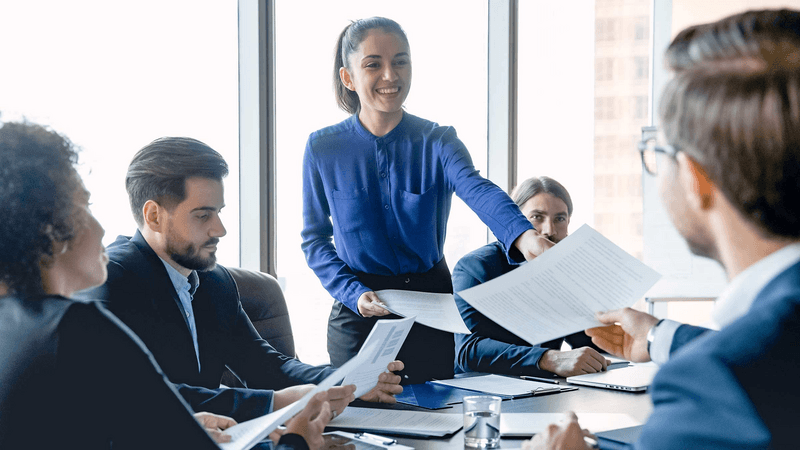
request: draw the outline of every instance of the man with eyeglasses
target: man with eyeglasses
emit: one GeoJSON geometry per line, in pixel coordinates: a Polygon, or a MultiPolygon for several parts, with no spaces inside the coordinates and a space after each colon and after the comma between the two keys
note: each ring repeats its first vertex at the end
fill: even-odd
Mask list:
{"type": "MultiPolygon", "coordinates": [[[[793,431],[800,421],[800,385],[795,381],[800,371],[800,235],[800,11],[781,11],[750,11],[710,24],[689,28],[678,35],[667,52],[667,62],[676,73],[663,94],[660,115],[668,143],[644,143],[639,146],[646,171],[658,178],[662,200],[676,227],[694,253],[714,259],[724,267],[731,282],[718,299],[713,316],[720,332],[659,319],[628,308],[598,314],[598,319],[609,326],[587,330],[595,345],[636,362],[652,361],[663,364],[651,387],[654,410],[633,447],[642,449],[679,448],[725,449],[736,448],[797,448],[800,441],[793,431]]],[[[523,449],[556,448],[588,448],[593,439],[582,429],[571,412],[563,425],[553,425],[523,445],[523,449]]]]}

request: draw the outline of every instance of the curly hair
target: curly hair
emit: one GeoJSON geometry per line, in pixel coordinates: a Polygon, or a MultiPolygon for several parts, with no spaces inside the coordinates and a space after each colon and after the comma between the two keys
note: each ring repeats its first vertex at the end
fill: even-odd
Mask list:
{"type": "Polygon", "coordinates": [[[71,141],[59,134],[40,125],[24,122],[1,124],[0,129],[0,219],[0,282],[12,292],[23,295],[43,294],[41,267],[46,267],[53,254],[53,243],[67,242],[75,236],[73,197],[79,178],[74,166],[77,162],[77,151],[71,141]]]}

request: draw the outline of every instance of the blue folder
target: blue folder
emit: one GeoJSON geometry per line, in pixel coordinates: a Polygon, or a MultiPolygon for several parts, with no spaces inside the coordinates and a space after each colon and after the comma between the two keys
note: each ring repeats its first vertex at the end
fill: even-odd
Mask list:
{"type": "Polygon", "coordinates": [[[411,405],[433,410],[447,408],[462,402],[463,397],[468,396],[477,395],[474,391],[465,390],[443,385],[428,382],[421,384],[412,384],[403,386],[403,392],[395,397],[398,403],[411,405]]]}

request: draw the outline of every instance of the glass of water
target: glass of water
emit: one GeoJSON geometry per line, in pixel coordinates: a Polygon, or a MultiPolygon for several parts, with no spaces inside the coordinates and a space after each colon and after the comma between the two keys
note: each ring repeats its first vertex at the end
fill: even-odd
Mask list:
{"type": "Polygon", "coordinates": [[[494,448],[499,445],[500,437],[500,410],[502,398],[495,396],[469,396],[463,398],[465,446],[477,448],[494,448]]]}

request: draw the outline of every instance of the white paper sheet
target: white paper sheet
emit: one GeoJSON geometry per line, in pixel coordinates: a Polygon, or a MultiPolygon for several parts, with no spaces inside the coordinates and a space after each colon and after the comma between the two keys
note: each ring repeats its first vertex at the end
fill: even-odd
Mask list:
{"type": "Polygon", "coordinates": [[[318,385],[299,400],[279,410],[264,416],[240,423],[224,431],[232,437],[231,442],[219,444],[223,450],[245,450],[249,449],[267,437],[271,432],[301,411],[315,394],[328,389],[334,386],[366,362],[368,356],[359,354],[350,360],[326,378],[318,385]]]}
{"type": "Polygon", "coordinates": [[[526,380],[493,374],[470,377],[464,377],[445,380],[434,380],[433,383],[445,385],[467,390],[508,397],[517,397],[530,395],[534,393],[561,392],[562,385],[526,380]]]}
{"type": "Polygon", "coordinates": [[[416,322],[437,329],[449,332],[467,334],[471,333],[464,323],[459,312],[452,294],[445,294],[398,290],[381,290],[375,292],[389,311],[403,317],[416,317],[416,322]]]}
{"type": "Polygon", "coordinates": [[[359,355],[364,354],[365,362],[358,370],[351,373],[343,380],[343,385],[355,384],[357,388],[355,394],[356,398],[360,397],[368,392],[377,385],[379,375],[387,370],[387,366],[390,362],[394,361],[414,322],[413,316],[403,319],[391,320],[383,319],[377,321],[359,352],[359,355]]]}
{"type": "MultiPolygon", "coordinates": [[[[501,413],[500,430],[502,436],[530,436],[544,431],[549,424],[561,422],[566,415],[562,413],[501,413]]],[[[626,414],[614,413],[583,413],[577,412],[578,420],[581,427],[593,433],[641,425],[642,424],[626,414]]]]}
{"type": "Polygon", "coordinates": [[[632,305],[659,279],[660,275],[621,249],[588,225],[584,225],[574,233],[535,259],[502,276],[458,293],[462,298],[487,317],[533,345],[544,342],[599,325],[594,316],[594,312],[617,309],[632,305]]]}
{"type": "Polygon", "coordinates": [[[463,427],[463,414],[445,414],[425,412],[366,408],[359,408],[347,407],[344,412],[329,423],[329,427],[371,432],[369,431],[420,436],[443,436],[454,433],[463,427]]]}
{"type": "Polygon", "coordinates": [[[374,450],[378,449],[399,450],[413,450],[413,447],[405,446],[395,442],[391,444],[384,444],[367,437],[360,437],[353,433],[342,431],[335,431],[322,434],[326,440],[322,448],[351,448],[352,445],[352,450],[374,450]],[[327,439],[335,436],[342,439],[342,441],[337,440],[329,443],[327,439]]]}

